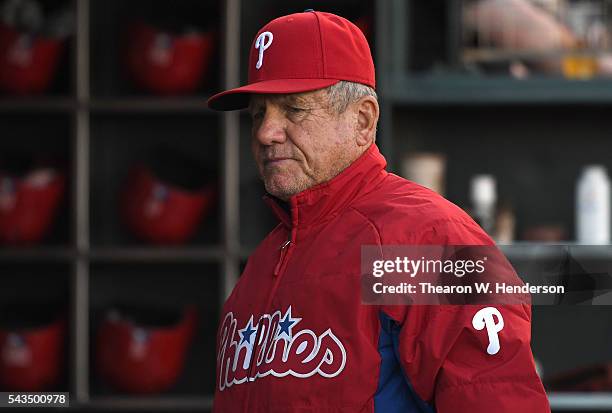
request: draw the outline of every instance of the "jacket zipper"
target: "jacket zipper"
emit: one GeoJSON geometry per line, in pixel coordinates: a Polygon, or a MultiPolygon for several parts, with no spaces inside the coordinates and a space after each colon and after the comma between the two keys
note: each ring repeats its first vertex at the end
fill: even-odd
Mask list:
{"type": "MultiPolygon", "coordinates": [[[[279,259],[275,267],[273,275],[276,279],[274,283],[272,291],[265,308],[267,312],[270,307],[280,280],[279,276],[284,268],[287,261],[288,251],[292,245],[291,236],[291,232],[288,239],[280,246],[280,251],[281,251],[279,259]]],[[[247,377],[249,381],[251,376],[256,363],[257,352],[259,347],[258,339],[259,333],[259,327],[255,335],[255,342],[253,343],[253,347],[249,364],[249,369],[247,377]]],[[[246,405],[248,408],[250,397],[251,387],[247,386],[246,405]]]]}
{"type": "Polygon", "coordinates": [[[291,241],[289,238],[280,248],[280,256],[274,271],[274,276],[278,276],[279,275],[284,263],[286,259],[287,253],[291,245],[291,241]]]}

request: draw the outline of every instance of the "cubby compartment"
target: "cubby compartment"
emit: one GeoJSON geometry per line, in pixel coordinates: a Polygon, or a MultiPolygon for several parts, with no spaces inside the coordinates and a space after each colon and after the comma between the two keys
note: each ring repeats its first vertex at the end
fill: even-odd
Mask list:
{"type": "Polygon", "coordinates": [[[434,0],[426,2],[399,2],[392,18],[393,24],[399,26],[394,28],[396,34],[391,40],[395,43],[396,61],[399,69],[419,75],[442,70],[451,70],[456,63],[454,54],[455,42],[460,42],[461,38],[457,36],[458,21],[452,19],[462,17],[453,14],[461,11],[461,1],[450,2],[445,0],[434,0]]]}
{"type": "Polygon", "coordinates": [[[68,97],[74,94],[75,29],[76,25],[74,0],[43,1],[30,2],[26,5],[4,0],[0,2],[2,13],[0,19],[0,65],[4,66],[0,78],[0,99],[37,99],[43,97],[68,97]]]}
{"type": "Polygon", "coordinates": [[[70,391],[71,359],[71,318],[70,281],[72,269],[69,263],[47,262],[24,262],[20,260],[5,260],[0,263],[0,275],[3,287],[0,291],[0,345],[2,369],[0,375],[0,391],[70,391]]]}
{"type": "Polygon", "coordinates": [[[139,96],[156,97],[160,96],[181,97],[192,95],[208,95],[220,88],[220,61],[222,30],[221,26],[221,2],[191,0],[176,2],[139,0],[127,2],[118,0],[90,2],[91,93],[96,98],[139,96]]]}
{"type": "Polygon", "coordinates": [[[598,123],[605,115],[606,108],[594,106],[587,110],[570,107],[561,107],[544,109],[512,107],[441,107],[423,108],[399,107],[394,112],[394,154],[396,171],[401,172],[407,156],[424,153],[442,155],[445,159],[445,197],[465,209],[471,208],[470,191],[470,179],[477,174],[492,174],[496,180],[498,201],[511,209],[516,218],[516,241],[525,240],[533,228],[540,227],[556,228],[555,232],[564,235],[557,242],[575,240],[575,187],[583,167],[590,164],[600,164],[612,171],[612,162],[608,154],[612,149],[612,145],[607,137],[612,133],[612,125],[598,123]],[[597,123],[598,128],[584,128],[597,123]]]}
{"type": "Polygon", "coordinates": [[[69,247],[73,243],[72,201],[72,185],[73,181],[72,168],[72,119],[69,115],[40,113],[17,112],[12,114],[0,114],[0,122],[2,126],[2,139],[0,139],[0,232],[0,249],[13,248],[69,247]]]}
{"type": "Polygon", "coordinates": [[[91,194],[91,242],[93,246],[104,246],[139,245],[144,246],[217,245],[221,239],[220,218],[221,210],[219,206],[221,190],[220,171],[222,166],[217,118],[188,115],[172,115],[154,116],[138,114],[126,116],[99,115],[94,117],[91,141],[91,194]],[[199,216],[199,222],[194,234],[190,228],[186,234],[183,219],[197,222],[199,216]],[[125,209],[142,207],[142,215],[151,218],[141,223],[138,211],[125,209]],[[141,176],[141,169],[146,172],[146,176],[141,176]]]}
{"type": "Polygon", "coordinates": [[[127,264],[95,263],[91,265],[90,294],[90,396],[94,402],[99,398],[126,397],[156,398],[182,397],[201,398],[210,397],[214,392],[216,357],[216,326],[219,320],[219,266],[214,264],[193,264],[178,262],[155,264],[143,262],[127,264]],[[103,347],[112,346],[117,358],[115,363],[123,363],[125,374],[102,366],[104,360],[108,360],[109,353],[101,351],[103,347]],[[180,358],[180,353],[184,354],[184,363],[172,364],[176,357],[180,358]],[[163,351],[167,352],[163,359],[155,359],[163,351]],[[113,331],[119,331],[120,337],[114,337],[113,331]],[[184,339],[188,340],[186,346],[179,344],[184,339]],[[128,332],[121,329],[128,325],[128,332]],[[184,323],[183,316],[190,319],[184,323]],[[178,371],[176,379],[171,378],[178,371]]]}

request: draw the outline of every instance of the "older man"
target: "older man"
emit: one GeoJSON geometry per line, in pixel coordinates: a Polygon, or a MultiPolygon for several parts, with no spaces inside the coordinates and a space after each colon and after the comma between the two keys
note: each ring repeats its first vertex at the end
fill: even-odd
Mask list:
{"type": "Polygon", "coordinates": [[[548,403],[535,369],[530,348],[530,312],[528,306],[487,307],[363,305],[360,290],[360,257],[362,245],[493,245],[492,241],[464,212],[435,193],[385,171],[386,162],[374,143],[379,110],[375,91],[374,66],[366,39],[357,27],[337,15],[311,11],[276,18],[259,31],[251,47],[248,85],[213,96],[208,103],[213,109],[228,110],[248,108],[252,118],[252,150],[268,195],[266,200],[281,222],[253,252],[242,276],[224,306],[218,334],[217,378],[214,408],[216,412],[488,412],[549,412],[548,403]],[[483,328],[474,321],[484,310],[497,313],[497,329],[483,328]]]}

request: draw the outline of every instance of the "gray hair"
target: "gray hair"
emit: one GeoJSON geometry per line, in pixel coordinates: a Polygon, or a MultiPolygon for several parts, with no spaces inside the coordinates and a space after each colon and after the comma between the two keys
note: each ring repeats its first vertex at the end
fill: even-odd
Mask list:
{"type": "Polygon", "coordinates": [[[372,87],[362,84],[354,82],[341,80],[337,83],[326,88],[329,97],[330,109],[337,114],[341,114],[347,109],[349,105],[366,96],[371,96],[378,100],[376,92],[372,87]]]}

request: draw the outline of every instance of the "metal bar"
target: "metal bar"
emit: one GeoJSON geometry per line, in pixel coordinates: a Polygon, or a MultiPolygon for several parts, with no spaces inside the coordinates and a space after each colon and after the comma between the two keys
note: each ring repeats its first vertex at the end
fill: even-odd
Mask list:
{"type": "Polygon", "coordinates": [[[74,233],[77,249],[80,253],[86,252],[89,247],[89,143],[89,112],[85,109],[77,109],[75,116],[75,125],[76,133],[73,151],[73,169],[74,173],[73,188],[74,208],[75,212],[74,233]]]}
{"type": "Polygon", "coordinates": [[[89,0],[76,0],[76,55],[75,62],[77,108],[74,116],[75,132],[73,150],[73,205],[75,213],[74,228],[74,238],[78,255],[74,263],[74,270],[72,284],[72,321],[73,375],[72,380],[77,402],[87,402],[89,395],[89,263],[83,255],[87,253],[89,248],[89,132],[90,132],[88,103],[89,99],[89,10],[90,4],[89,0]]]}
{"type": "Polygon", "coordinates": [[[380,111],[380,118],[379,127],[377,133],[377,139],[380,143],[381,151],[384,155],[387,161],[387,170],[392,171],[396,171],[396,162],[397,162],[393,146],[393,115],[392,104],[387,99],[382,99],[379,101],[380,111]]]}
{"type": "Polygon", "coordinates": [[[389,74],[389,67],[391,52],[391,39],[389,31],[390,11],[389,9],[390,3],[386,1],[379,1],[375,3],[375,34],[376,66],[377,90],[383,94],[388,87],[388,80],[385,75],[389,74]]]}
{"type": "Polygon", "coordinates": [[[460,66],[460,59],[463,42],[463,31],[462,14],[463,2],[455,0],[446,0],[446,15],[447,21],[446,46],[448,65],[452,68],[456,68],[460,66]]]}
{"type": "Polygon", "coordinates": [[[71,293],[73,297],[71,313],[72,333],[72,348],[71,355],[73,372],[71,379],[73,392],[77,403],[86,403],[89,399],[89,343],[88,339],[89,335],[89,265],[87,261],[83,259],[77,259],[73,265],[72,289],[71,293]]]}
{"type": "Polygon", "coordinates": [[[402,75],[407,72],[410,64],[410,55],[408,51],[412,46],[411,42],[410,21],[412,13],[410,1],[400,0],[393,0],[391,4],[390,16],[391,30],[392,51],[391,56],[391,73],[394,78],[402,75]]]}
{"type": "Polygon", "coordinates": [[[75,174],[74,185],[75,211],[76,220],[74,224],[76,245],[78,250],[87,250],[89,242],[89,137],[90,128],[89,123],[89,109],[87,104],[89,99],[89,0],[77,0],[77,33],[76,40],[77,48],[76,59],[77,89],[76,93],[79,104],[75,116],[76,133],[74,145],[74,170],[75,174]]]}
{"type": "Polygon", "coordinates": [[[376,2],[376,22],[375,26],[376,32],[376,58],[378,91],[379,95],[380,114],[377,135],[377,143],[387,159],[390,169],[394,165],[393,153],[392,122],[392,112],[386,102],[386,93],[393,87],[394,75],[390,70],[390,66],[393,53],[393,49],[392,44],[393,40],[389,29],[393,11],[389,2],[385,1],[376,2]]]}
{"type": "Polygon", "coordinates": [[[167,261],[171,262],[175,261],[188,262],[219,262],[225,257],[225,252],[222,248],[212,247],[197,247],[175,248],[157,247],[159,248],[141,247],[131,247],[127,248],[121,247],[102,247],[90,249],[89,258],[92,261],[115,262],[160,262],[167,261]]]}
{"type": "Polygon", "coordinates": [[[50,261],[70,263],[74,261],[78,255],[73,248],[65,247],[33,247],[29,248],[3,248],[0,252],[0,261],[7,261],[26,262],[39,261],[46,262],[50,261]]]}
{"type": "MultiPolygon", "coordinates": [[[[225,112],[222,116],[222,132],[224,139],[221,156],[225,161],[223,167],[223,186],[224,190],[222,204],[224,231],[224,244],[226,252],[223,268],[223,279],[221,285],[221,295],[220,306],[230,294],[239,276],[240,229],[239,178],[240,156],[239,146],[240,142],[240,135],[239,112],[225,112]]],[[[226,0],[224,14],[224,76],[223,85],[225,89],[235,87],[240,83],[240,23],[241,17],[240,0],[226,0]]]]}
{"type": "Polygon", "coordinates": [[[204,411],[212,409],[213,397],[119,397],[100,397],[93,399],[88,403],[76,407],[91,410],[105,411],[112,410],[132,410],[155,411],[169,410],[174,411],[204,411]]]}
{"type": "Polygon", "coordinates": [[[90,4],[89,0],[76,0],[76,50],[76,65],[75,69],[76,77],[76,94],[79,101],[83,100],[87,101],[89,97],[90,84],[89,79],[89,10],[90,4]]]}
{"type": "Polygon", "coordinates": [[[129,113],[195,113],[207,115],[217,115],[206,107],[206,97],[186,98],[160,98],[124,97],[116,99],[115,98],[105,99],[92,99],[89,103],[89,109],[94,112],[100,112],[124,114],[129,113]]]}
{"type": "Polygon", "coordinates": [[[436,75],[422,76],[417,79],[411,79],[407,78],[397,83],[397,87],[391,90],[386,94],[386,98],[399,105],[481,105],[486,104],[509,105],[579,105],[610,104],[612,100],[611,81],[602,79],[594,79],[587,82],[568,81],[563,79],[540,77],[521,81],[510,78],[494,78],[476,77],[461,75],[436,75]]]}
{"type": "Polygon", "coordinates": [[[593,410],[610,411],[612,408],[612,393],[605,393],[549,393],[549,399],[551,408],[555,410],[569,410],[574,411],[578,410],[589,411],[593,410]]]}
{"type": "Polygon", "coordinates": [[[9,112],[7,113],[28,111],[35,112],[48,112],[72,114],[76,107],[76,102],[71,98],[20,98],[16,99],[12,97],[8,99],[6,98],[0,98],[0,112],[2,113],[9,112]]]}

